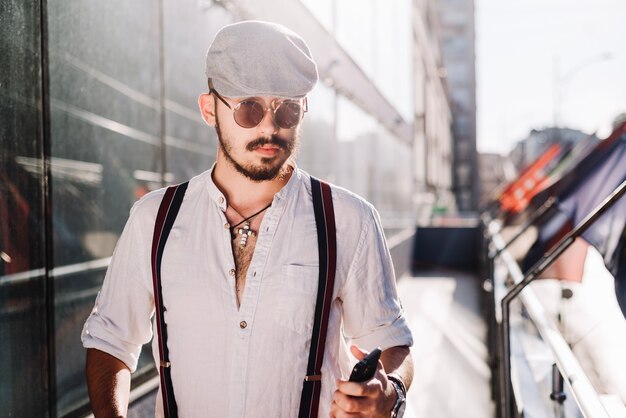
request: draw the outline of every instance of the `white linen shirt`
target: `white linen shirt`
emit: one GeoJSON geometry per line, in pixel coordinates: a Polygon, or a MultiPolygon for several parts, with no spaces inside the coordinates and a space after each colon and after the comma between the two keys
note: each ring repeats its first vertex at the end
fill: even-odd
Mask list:
{"type": "MultiPolygon", "coordinates": [[[[241,306],[237,308],[233,257],[229,225],[225,215],[227,204],[225,197],[212,181],[211,170],[191,179],[180,210],[166,244],[162,261],[162,289],[174,392],[180,417],[296,417],[307,364],[318,283],[318,246],[309,175],[296,167],[288,182],[275,196],[261,223],[253,256],[248,270],[241,306]]],[[[322,387],[319,410],[319,417],[328,417],[336,379],[348,376],[354,360],[349,354],[348,343],[356,344],[367,350],[412,344],[412,337],[397,295],[394,271],[377,212],[369,203],[342,188],[332,186],[337,235],[337,267],[322,372],[322,387]]],[[[165,188],[148,194],[135,204],[115,250],[93,310],[85,324],[82,337],[84,347],[98,349],[119,358],[134,372],[141,347],[156,333],[150,260],[150,251],[156,214],[165,188]]],[[[157,398],[157,416],[163,416],[160,392],[157,398]]],[[[156,337],[152,344],[153,357],[159,361],[156,337]]]]}

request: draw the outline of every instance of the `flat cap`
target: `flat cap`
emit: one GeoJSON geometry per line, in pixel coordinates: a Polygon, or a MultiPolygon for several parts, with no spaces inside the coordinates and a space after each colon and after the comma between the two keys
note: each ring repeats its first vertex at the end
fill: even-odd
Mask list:
{"type": "Polygon", "coordinates": [[[298,35],[286,27],[275,23],[259,21],[242,21],[222,27],[216,35],[206,55],[206,76],[212,80],[214,88],[221,94],[228,97],[239,98],[258,96],[267,96],[291,99],[301,98],[307,95],[314,87],[318,79],[317,66],[305,41],[298,35]]]}

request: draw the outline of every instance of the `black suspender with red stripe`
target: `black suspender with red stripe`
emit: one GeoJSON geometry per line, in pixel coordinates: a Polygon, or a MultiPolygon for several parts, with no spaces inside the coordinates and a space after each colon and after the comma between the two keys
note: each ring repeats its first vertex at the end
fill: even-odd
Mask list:
{"type": "MultiPolygon", "coordinates": [[[[304,379],[298,418],[310,418],[317,417],[321,390],[321,375],[329,315],[334,285],[336,265],[336,237],[334,213],[330,185],[311,176],[311,181],[314,211],[317,229],[319,258],[319,279],[314,321],[307,371],[304,379]]],[[[170,231],[180,208],[188,183],[184,183],[167,189],[162,201],[156,218],[151,257],[154,295],[160,363],[160,374],[164,413],[166,418],[178,418],[177,407],[173,390],[167,343],[167,326],[164,320],[164,309],[161,291],[161,263],[164,247],[170,231]]]]}
{"type": "Polygon", "coordinates": [[[164,413],[166,418],[178,418],[177,409],[171,378],[171,371],[167,341],[167,325],[164,320],[164,309],[161,288],[161,264],[164,247],[182,202],[188,182],[179,185],[168,187],[162,201],[157,214],[152,244],[151,261],[155,310],[160,364],[159,371],[164,413]]]}
{"type": "Polygon", "coordinates": [[[323,361],[328,322],[334,285],[336,266],[336,236],[334,212],[330,185],[311,176],[312,194],[318,239],[319,267],[318,289],[311,343],[307,368],[307,374],[304,379],[298,418],[310,418],[317,417],[321,390],[321,369],[323,361]]]}

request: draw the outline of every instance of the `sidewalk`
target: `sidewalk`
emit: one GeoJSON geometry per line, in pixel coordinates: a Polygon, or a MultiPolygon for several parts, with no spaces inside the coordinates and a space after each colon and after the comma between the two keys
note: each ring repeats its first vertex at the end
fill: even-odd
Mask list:
{"type": "Polygon", "coordinates": [[[464,273],[439,271],[424,273],[417,276],[403,276],[398,283],[398,291],[409,320],[414,335],[413,358],[415,365],[415,376],[409,392],[405,418],[486,418],[496,416],[490,392],[490,373],[486,341],[487,328],[480,310],[480,300],[479,283],[477,279],[464,273]]]}

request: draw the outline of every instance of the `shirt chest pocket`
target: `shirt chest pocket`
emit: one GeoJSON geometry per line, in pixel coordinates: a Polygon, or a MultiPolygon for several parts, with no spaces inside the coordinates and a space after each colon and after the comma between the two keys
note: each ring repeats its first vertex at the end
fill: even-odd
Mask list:
{"type": "Polygon", "coordinates": [[[279,283],[277,309],[275,310],[276,316],[276,322],[280,325],[293,331],[299,334],[310,334],[312,330],[318,286],[319,266],[315,265],[286,265],[282,267],[281,276],[279,283]]]}

